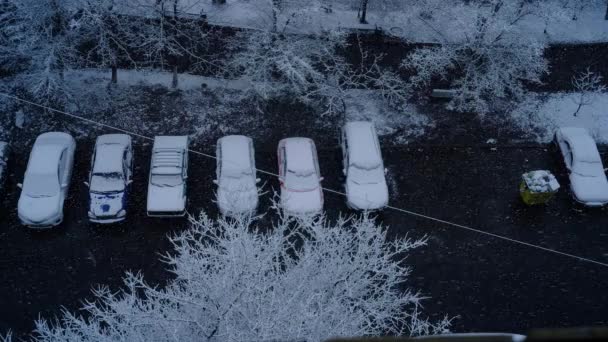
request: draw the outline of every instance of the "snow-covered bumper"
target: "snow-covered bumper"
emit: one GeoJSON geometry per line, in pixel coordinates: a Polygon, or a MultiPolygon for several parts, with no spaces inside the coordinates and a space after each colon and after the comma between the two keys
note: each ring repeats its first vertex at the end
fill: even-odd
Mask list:
{"type": "Polygon", "coordinates": [[[288,191],[283,188],[281,194],[281,204],[283,209],[286,214],[294,216],[312,216],[320,214],[323,208],[323,196],[321,191],[319,188],[311,191],[288,191]]]}
{"type": "Polygon", "coordinates": [[[126,198],[124,193],[100,194],[91,193],[90,198],[90,207],[88,213],[89,221],[97,223],[111,223],[124,220],[126,216],[125,203],[126,198]]]}
{"type": "Polygon", "coordinates": [[[347,182],[346,188],[347,196],[347,206],[356,210],[378,210],[387,206],[389,197],[387,183],[369,184],[360,185],[353,182],[347,182]]]}

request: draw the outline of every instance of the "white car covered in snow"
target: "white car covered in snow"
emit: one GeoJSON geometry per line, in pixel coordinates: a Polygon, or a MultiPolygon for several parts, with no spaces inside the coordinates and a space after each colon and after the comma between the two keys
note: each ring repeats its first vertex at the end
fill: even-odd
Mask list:
{"type": "Polygon", "coordinates": [[[120,134],[108,134],[97,137],[92,159],[92,166],[87,185],[89,186],[89,207],[88,216],[90,221],[98,223],[110,223],[124,220],[126,216],[126,205],[129,193],[129,184],[131,183],[132,171],[132,141],[130,135],[120,134]]]}
{"type": "Polygon", "coordinates": [[[346,178],[345,187],[347,198],[347,205],[353,209],[366,210],[376,210],[385,207],[388,203],[389,196],[387,184],[385,178],[385,169],[383,163],[378,137],[373,123],[364,121],[347,122],[342,130],[341,139],[341,144],[343,155],[343,172],[346,178]]]}
{"type": "Polygon", "coordinates": [[[278,152],[279,173],[280,189],[281,187],[280,203],[284,211],[290,215],[315,215],[320,213],[323,207],[323,194],[321,184],[322,179],[319,168],[316,149],[314,142],[310,139],[306,138],[287,138],[279,141],[278,152]]]}
{"type": "Polygon", "coordinates": [[[605,174],[601,158],[595,142],[588,132],[584,128],[568,127],[564,127],[557,130],[555,134],[555,142],[559,148],[563,156],[565,165],[569,172],[570,186],[575,199],[585,205],[590,206],[601,206],[608,203],[608,181],[605,174]]]}
{"type": "Polygon", "coordinates": [[[70,182],[73,166],[76,144],[74,138],[68,134],[59,132],[48,132],[38,136],[31,151],[23,183],[19,185],[22,189],[18,204],[18,215],[22,223],[33,228],[48,228],[60,224],[63,219],[63,208],[70,182]]]}
{"type": "Polygon", "coordinates": [[[166,217],[169,216],[184,216],[186,211],[187,189],[186,185],[188,164],[188,136],[156,136],[154,142],[149,177],[149,181],[147,201],[147,212],[148,216],[166,217]]]}
{"type": "Polygon", "coordinates": [[[218,139],[216,150],[217,164],[216,175],[217,179],[213,181],[218,185],[217,194],[217,201],[221,214],[228,216],[237,216],[254,212],[258,204],[258,190],[256,184],[259,180],[256,175],[253,140],[247,137],[240,135],[230,135],[218,139]]]}

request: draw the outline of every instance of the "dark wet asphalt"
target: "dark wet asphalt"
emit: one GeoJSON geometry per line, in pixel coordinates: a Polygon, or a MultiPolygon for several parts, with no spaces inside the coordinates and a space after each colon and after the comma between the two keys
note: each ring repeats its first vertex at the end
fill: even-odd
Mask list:
{"type": "MultiPolygon", "coordinates": [[[[394,236],[430,237],[429,245],[410,254],[408,260],[413,269],[408,285],[433,298],[425,302],[425,311],[437,318],[445,314],[458,317],[454,322],[454,331],[497,331],[522,332],[534,327],[575,326],[608,324],[608,269],[424,220],[393,211],[385,211],[378,216],[394,236]]],[[[63,225],[47,232],[32,232],[19,225],[15,209],[19,192],[15,185],[22,179],[28,152],[18,152],[11,156],[0,221],[0,271],[3,280],[0,284],[0,332],[10,328],[19,335],[30,332],[38,315],[51,318],[59,314],[62,305],[73,311],[78,309],[83,298],[92,298],[90,289],[102,283],[118,289],[125,270],[141,270],[150,283],[162,283],[171,277],[157,256],[170,250],[166,234],[186,228],[186,219],[150,219],[145,216],[145,199],[150,146],[137,141],[134,181],[127,222],[110,226],[94,226],[87,222],[87,188],[83,185],[88,169],[92,140],[78,141],[76,164],[63,225]]],[[[383,150],[389,177],[392,205],[574,254],[608,263],[608,216],[606,210],[589,210],[573,204],[567,189],[568,184],[556,154],[543,148],[499,147],[494,151],[487,147],[466,148],[409,146],[383,150]],[[563,188],[554,200],[545,207],[528,208],[521,204],[518,195],[519,176],[525,171],[539,168],[556,170],[563,188]]],[[[194,213],[202,209],[213,215],[217,214],[213,198],[214,160],[190,155],[189,210],[194,213]]],[[[331,145],[318,144],[320,163],[326,187],[340,189],[338,149],[331,145]]],[[[276,170],[275,144],[265,143],[256,147],[257,167],[271,171],[276,170]]],[[[330,218],[347,209],[342,198],[326,192],[325,203],[330,218]]],[[[269,190],[277,185],[276,180],[260,175],[269,190]]],[[[199,149],[213,154],[213,145],[200,145],[199,149]]],[[[260,207],[268,208],[270,195],[266,195],[260,207]]]]}

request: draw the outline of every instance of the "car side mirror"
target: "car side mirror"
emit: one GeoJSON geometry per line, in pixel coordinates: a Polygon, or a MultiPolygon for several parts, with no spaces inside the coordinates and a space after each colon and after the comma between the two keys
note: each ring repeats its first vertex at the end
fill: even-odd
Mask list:
{"type": "Polygon", "coordinates": [[[343,168],[342,171],[343,174],[346,175],[346,169],[343,168]]]}
{"type": "Polygon", "coordinates": [[[17,187],[21,189],[23,188],[23,184],[21,183],[17,183],[17,187]]]}
{"type": "Polygon", "coordinates": [[[132,181],[131,179],[127,181],[127,185],[131,185],[129,184],[133,183],[133,179],[132,181]]]}
{"type": "Polygon", "coordinates": [[[384,170],[385,175],[386,174],[388,173],[388,169],[386,167],[384,170]]]}
{"type": "Polygon", "coordinates": [[[83,182],[85,186],[90,187],[89,183],[85,181],[86,182],[83,182]]]}
{"type": "Polygon", "coordinates": [[[64,188],[68,186],[68,183],[63,183],[60,185],[64,188]]]}
{"type": "Polygon", "coordinates": [[[320,177],[319,180],[320,182],[324,180],[324,177],[320,177]]]}
{"type": "Polygon", "coordinates": [[[260,178],[256,178],[256,183],[262,182],[261,181],[261,179],[260,178]]]}
{"type": "Polygon", "coordinates": [[[218,180],[214,179],[213,182],[213,183],[217,185],[218,184],[218,180]]]}

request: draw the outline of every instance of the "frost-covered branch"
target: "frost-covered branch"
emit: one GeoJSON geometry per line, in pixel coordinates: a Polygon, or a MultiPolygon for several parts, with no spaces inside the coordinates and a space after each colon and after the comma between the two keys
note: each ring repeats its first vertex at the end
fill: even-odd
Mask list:
{"type": "Polygon", "coordinates": [[[369,336],[397,334],[409,336],[445,332],[449,326],[449,318],[433,323],[422,317],[420,304],[423,297],[417,292],[406,289],[404,284],[411,269],[403,263],[405,253],[425,244],[425,240],[404,239],[388,240],[385,229],[376,225],[367,215],[360,219],[341,219],[333,225],[323,219],[298,221],[284,217],[273,227],[258,227],[250,220],[213,219],[202,213],[198,218],[191,218],[192,228],[170,238],[175,250],[163,257],[176,277],[164,289],[146,284],[140,274],[126,273],[124,292],[114,293],[104,287],[95,292],[96,300],[85,304],[86,316],[80,317],[66,312],[61,321],[53,324],[43,320],[37,322],[37,340],[42,341],[168,341],[197,341],[202,338],[211,341],[289,341],[294,340],[321,341],[330,337],[369,336]]]}
{"type": "Polygon", "coordinates": [[[595,95],[606,91],[606,86],[603,82],[603,77],[600,75],[591,71],[590,71],[589,67],[584,71],[578,73],[572,77],[571,81],[572,87],[577,91],[577,96],[572,99],[578,105],[576,110],[573,115],[577,116],[582,107],[594,103],[595,95]]]}

